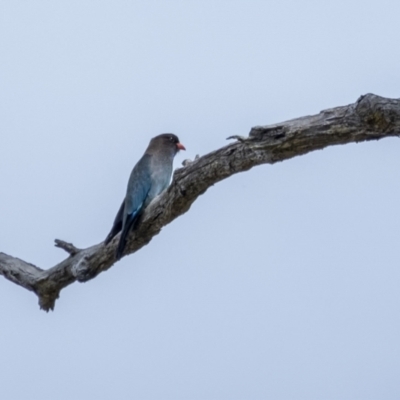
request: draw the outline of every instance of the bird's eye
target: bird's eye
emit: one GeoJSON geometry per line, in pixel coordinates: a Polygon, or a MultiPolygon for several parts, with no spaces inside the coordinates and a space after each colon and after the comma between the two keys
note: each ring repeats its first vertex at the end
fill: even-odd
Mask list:
{"type": "Polygon", "coordinates": [[[170,137],[169,138],[169,139],[172,143],[174,140],[174,138],[172,136],[170,137]]]}

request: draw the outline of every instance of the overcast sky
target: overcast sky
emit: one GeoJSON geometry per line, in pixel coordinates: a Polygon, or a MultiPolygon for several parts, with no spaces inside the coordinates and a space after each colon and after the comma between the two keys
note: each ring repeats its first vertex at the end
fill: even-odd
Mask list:
{"type": "MultiPolygon", "coordinates": [[[[271,166],[262,166],[217,184],[196,201],[189,212],[170,224],[148,245],[87,284],[76,283],[63,290],[53,313],[40,311],[34,294],[0,278],[0,398],[8,400],[241,399],[398,399],[400,395],[400,223],[399,208],[400,140],[387,140],[333,147],[271,166]]],[[[52,245],[56,237],[86,248],[103,240],[108,233],[125,192],[128,176],[153,135],[174,131],[188,150],[176,157],[175,167],[179,167],[183,159],[205,154],[226,144],[226,136],[247,134],[252,126],[275,123],[355,102],[360,95],[370,92],[387,97],[400,97],[400,3],[396,1],[93,1],[0,1],[0,125],[1,143],[0,250],[46,269],[65,258],[66,253],[52,245]]]]}

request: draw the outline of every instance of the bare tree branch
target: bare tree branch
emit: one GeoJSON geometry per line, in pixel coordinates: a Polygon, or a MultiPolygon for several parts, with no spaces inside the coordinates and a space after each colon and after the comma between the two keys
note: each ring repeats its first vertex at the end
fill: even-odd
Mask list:
{"type": "MultiPolygon", "coordinates": [[[[150,242],[152,238],[160,232],[162,228],[187,211],[195,200],[214,184],[234,174],[248,170],[255,166],[267,163],[271,164],[333,145],[373,140],[400,135],[400,99],[389,99],[370,94],[359,97],[356,103],[346,106],[325,110],[316,115],[299,118],[273,125],[252,127],[248,137],[236,136],[230,137],[237,141],[191,162],[185,159],[185,167],[175,171],[172,183],[166,191],[153,201],[145,211],[137,230],[130,234],[124,255],[134,253],[150,242]]],[[[75,281],[84,282],[92,279],[115,264],[115,250],[118,240],[118,236],[107,246],[101,243],[85,249],[79,249],[71,244],[57,239],[55,244],[69,253],[68,258],[48,270],[43,270],[22,260],[0,253],[0,274],[11,281],[37,294],[40,307],[47,311],[53,308],[61,290],[75,281]]]]}

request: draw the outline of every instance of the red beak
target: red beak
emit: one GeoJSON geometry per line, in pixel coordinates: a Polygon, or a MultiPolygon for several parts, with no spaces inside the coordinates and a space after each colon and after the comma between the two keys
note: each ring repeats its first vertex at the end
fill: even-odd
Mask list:
{"type": "Polygon", "coordinates": [[[186,150],[184,146],[184,145],[179,142],[176,144],[176,145],[179,150],[186,150]]]}

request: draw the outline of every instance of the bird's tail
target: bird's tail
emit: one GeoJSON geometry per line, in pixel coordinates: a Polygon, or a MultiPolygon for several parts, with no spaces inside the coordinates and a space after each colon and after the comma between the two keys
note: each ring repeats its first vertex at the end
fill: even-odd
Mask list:
{"type": "Polygon", "coordinates": [[[108,245],[111,241],[118,233],[121,230],[122,226],[122,222],[119,223],[114,225],[113,226],[110,232],[107,236],[104,243],[106,244],[104,245],[108,245]]]}
{"type": "Polygon", "coordinates": [[[123,215],[125,204],[125,198],[116,216],[111,230],[107,236],[105,240],[105,245],[106,245],[111,242],[112,239],[121,231],[123,223],[123,215]]]}
{"type": "Polygon", "coordinates": [[[118,245],[118,246],[116,250],[116,255],[115,253],[116,260],[120,260],[123,254],[126,244],[127,233],[123,232],[122,231],[121,236],[118,245]]]}
{"type": "Polygon", "coordinates": [[[116,260],[120,260],[123,254],[126,244],[128,235],[130,231],[135,229],[139,220],[139,214],[135,213],[135,214],[128,216],[128,218],[122,230],[116,252],[116,260]]]}

